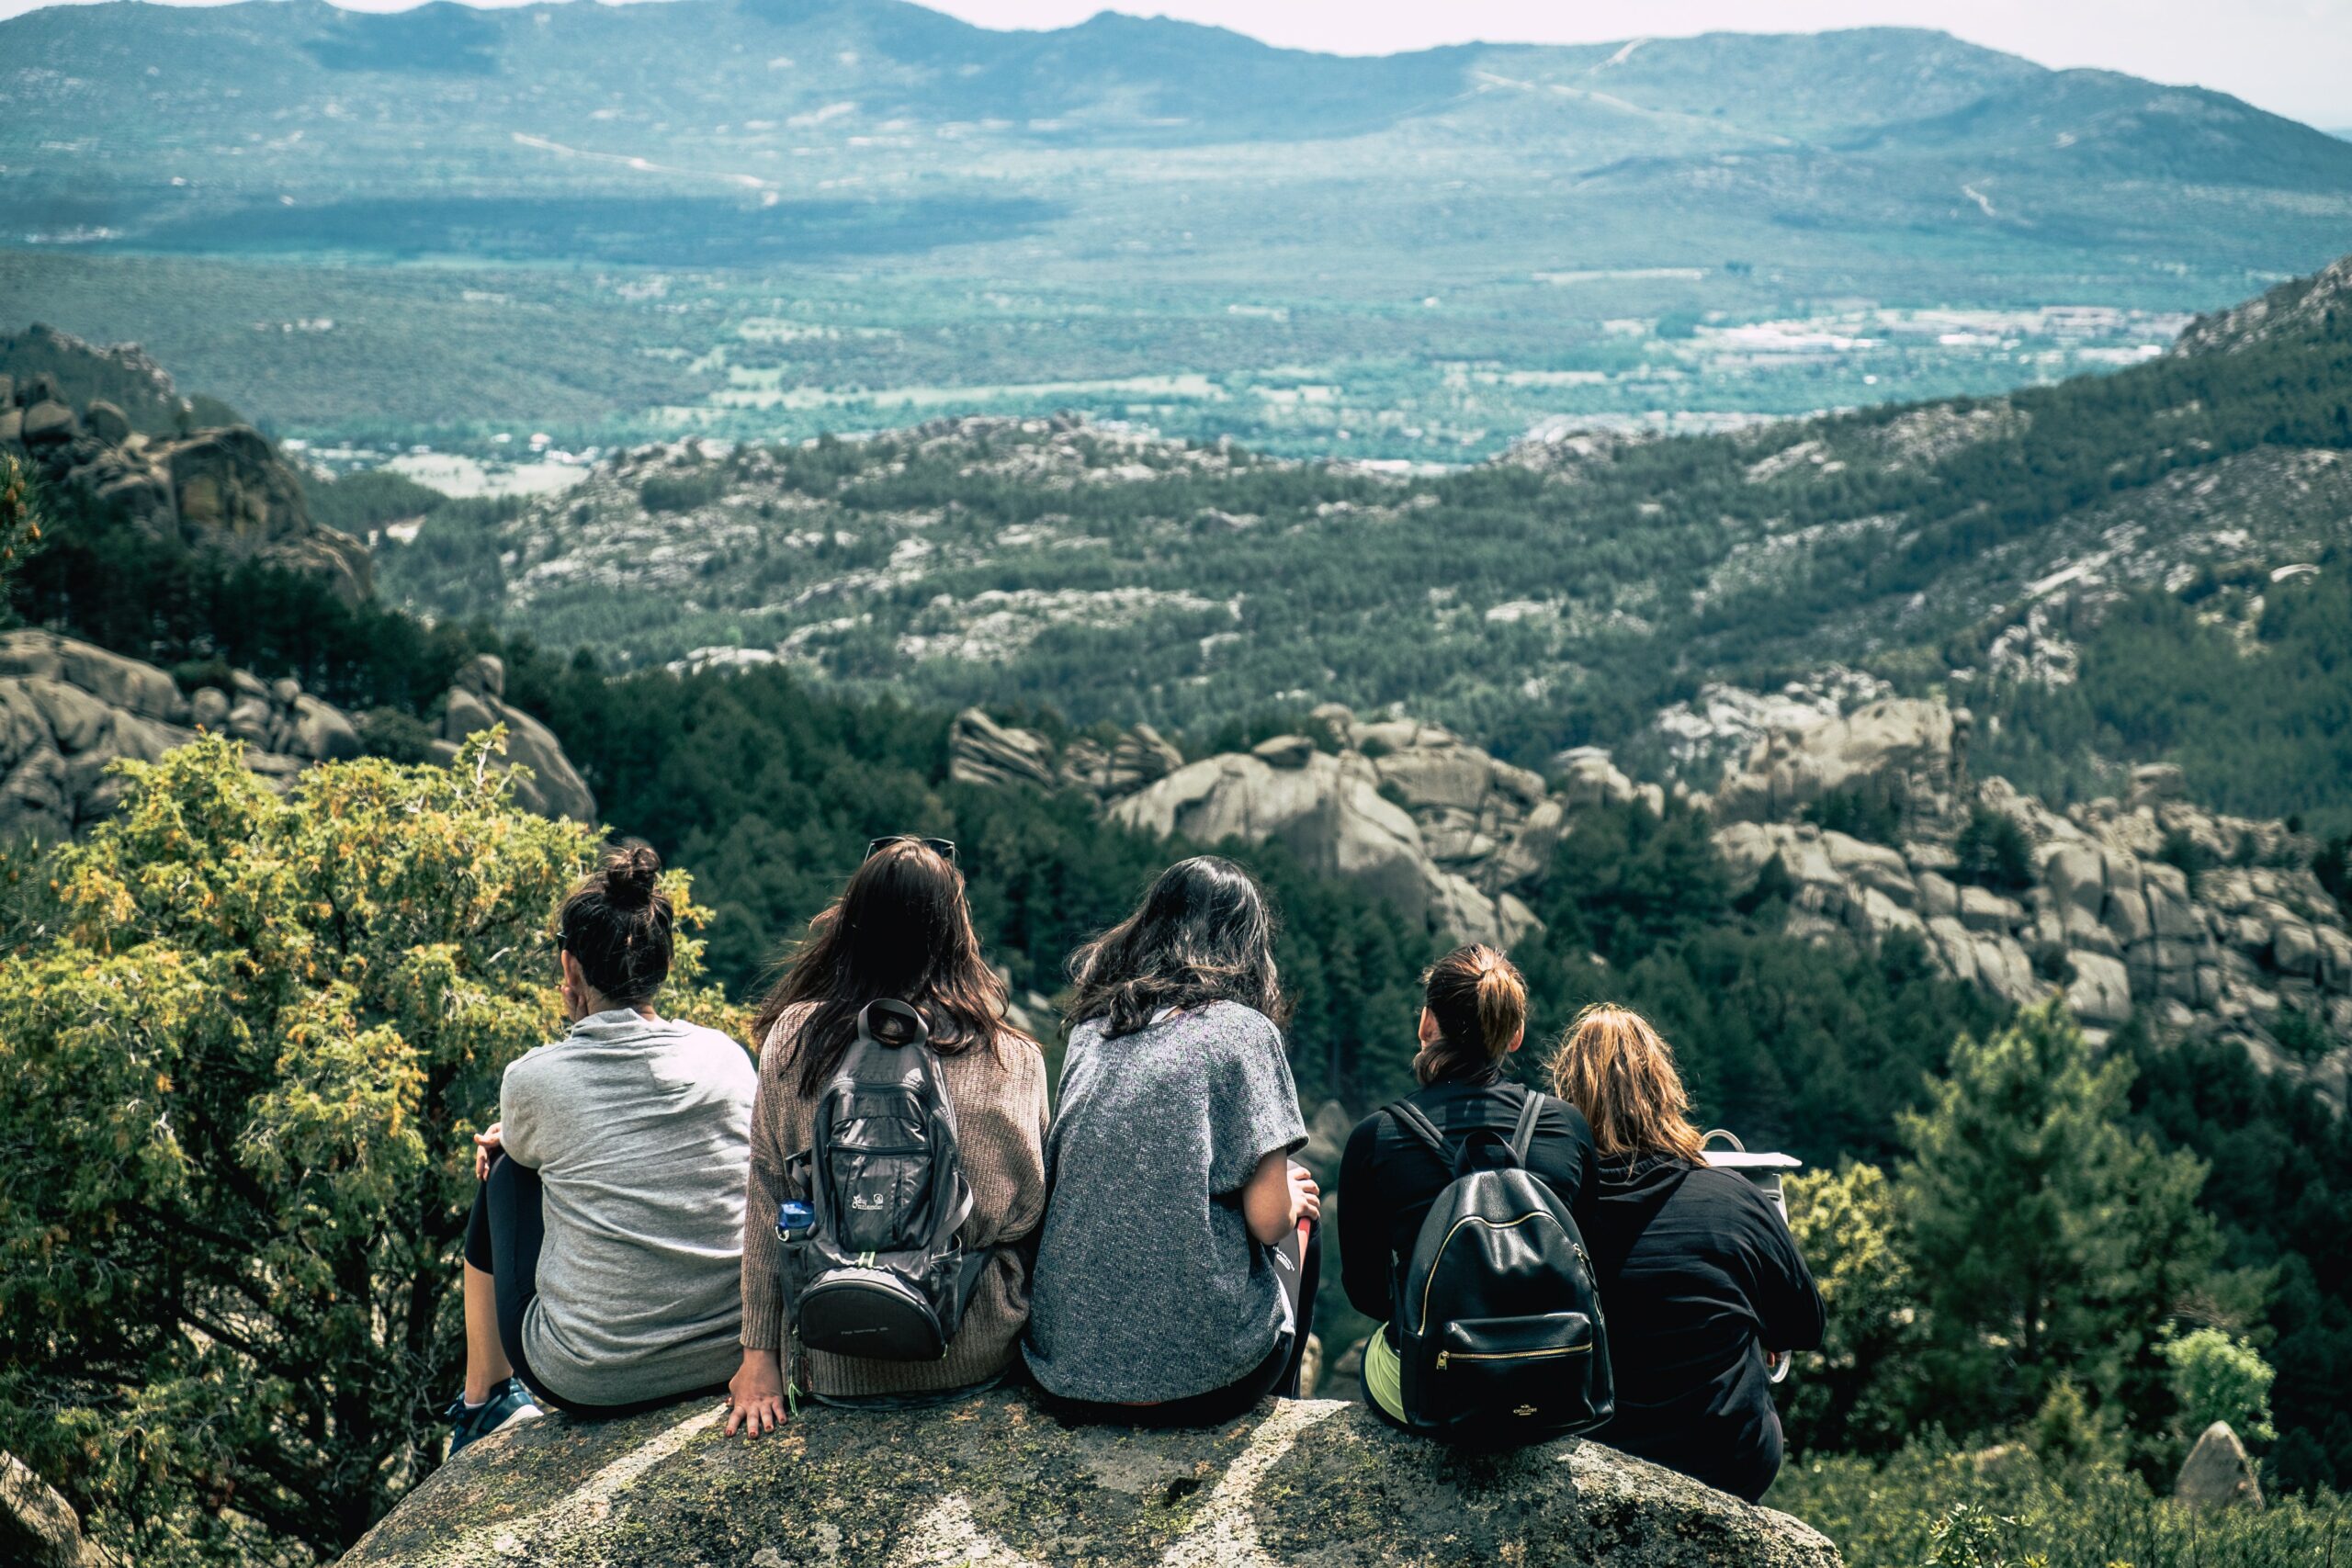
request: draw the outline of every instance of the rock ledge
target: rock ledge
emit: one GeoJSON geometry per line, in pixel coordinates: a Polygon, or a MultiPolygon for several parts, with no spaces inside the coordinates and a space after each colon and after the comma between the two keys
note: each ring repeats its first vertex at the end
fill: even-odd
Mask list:
{"type": "Polygon", "coordinates": [[[1224,1429],[1143,1434],[1063,1427],[1016,1393],[998,1392],[943,1408],[850,1413],[810,1407],[778,1437],[725,1440],[715,1402],[698,1401],[607,1424],[572,1423],[555,1416],[486,1439],[429,1479],[345,1558],[345,1568],[435,1568],[520,1562],[575,1568],[786,1568],[819,1564],[1057,1568],[1081,1563],[1210,1568],[1264,1564],[1589,1565],[1592,1568],[1838,1568],[1837,1549],[1810,1527],[1598,1445],[1568,1440],[1502,1456],[1461,1455],[1389,1430],[1362,1406],[1318,1401],[1274,1402],[1224,1429]]]}

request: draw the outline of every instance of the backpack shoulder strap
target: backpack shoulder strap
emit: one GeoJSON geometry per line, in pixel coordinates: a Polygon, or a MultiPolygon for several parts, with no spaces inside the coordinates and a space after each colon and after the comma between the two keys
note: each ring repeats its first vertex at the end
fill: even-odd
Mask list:
{"type": "Polygon", "coordinates": [[[1544,1096],[1538,1091],[1530,1089],[1523,1091],[1523,1103],[1510,1142],[1510,1147],[1516,1164],[1523,1169],[1527,1165],[1544,1096]]]}
{"type": "Polygon", "coordinates": [[[1451,1167],[1454,1157],[1441,1132],[1425,1113],[1408,1100],[1398,1100],[1385,1109],[1397,1124],[1430,1149],[1442,1164],[1451,1167]]]}

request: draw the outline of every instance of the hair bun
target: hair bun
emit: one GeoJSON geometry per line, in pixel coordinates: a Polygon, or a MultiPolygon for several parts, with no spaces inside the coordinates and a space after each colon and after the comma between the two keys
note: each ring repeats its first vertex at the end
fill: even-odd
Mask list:
{"type": "Polygon", "coordinates": [[[619,908],[643,908],[652,901],[662,863],[658,852],[641,841],[634,841],[616,848],[608,854],[604,870],[606,896],[611,903],[619,908]]]}

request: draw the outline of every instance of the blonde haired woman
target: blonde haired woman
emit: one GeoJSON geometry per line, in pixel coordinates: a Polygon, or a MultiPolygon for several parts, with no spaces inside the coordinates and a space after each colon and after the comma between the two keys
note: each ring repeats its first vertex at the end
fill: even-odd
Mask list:
{"type": "Polygon", "coordinates": [[[1813,1348],[1821,1343],[1825,1313],[1813,1280],[1778,1212],[1745,1178],[1707,1168],[1670,1047],[1645,1020],[1622,1006],[1599,1004],[1584,1009],[1562,1038],[1551,1066],[1555,1093],[1581,1111],[1593,1132],[1598,1156],[1598,1189],[1584,1226],[1609,1318],[1617,1415],[1592,1438],[1753,1501],[1771,1484],[1783,1453],[1781,1424],[1771,1398],[1765,1352],[1813,1348]]]}

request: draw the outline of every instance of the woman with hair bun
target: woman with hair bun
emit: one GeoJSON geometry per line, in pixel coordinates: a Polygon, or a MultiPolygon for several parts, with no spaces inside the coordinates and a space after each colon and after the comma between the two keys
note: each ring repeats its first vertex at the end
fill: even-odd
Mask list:
{"type": "Polygon", "coordinates": [[[484,1435],[551,1406],[580,1415],[614,1415],[725,1383],[735,1363],[741,1314],[739,1275],[755,1070],[743,1047],[717,1031],[660,1018],[651,1005],[673,964],[674,915],[654,850],[639,842],[617,848],[563,903],[559,920],[560,985],[571,1032],[512,1062],[502,1079],[500,1121],[475,1140],[479,1186],[466,1232],[464,1285],[467,1345],[466,1393],[448,1411],[453,1454],[484,1435]]]}
{"type": "MultiPolygon", "coordinates": [[[[1477,1148],[1506,1149],[1530,1096],[1542,1101],[1524,1168],[1552,1190],[1581,1227],[1587,1223],[1594,1188],[1595,1140],[1584,1116],[1573,1106],[1507,1080],[1504,1066],[1523,1043],[1527,1010],[1526,982],[1506,955],[1489,945],[1457,948],[1426,971],[1414,1071],[1421,1087],[1406,1100],[1430,1122],[1460,1159],[1476,1159],[1477,1148]]],[[[1340,1178],[1338,1227],[1343,1283],[1351,1305],[1384,1325],[1365,1346],[1363,1376],[1367,1401],[1394,1421],[1405,1421],[1394,1305],[1422,1225],[1433,1203],[1460,1173],[1401,1124],[1392,1106],[1359,1122],[1345,1148],[1340,1178]]]]}
{"type": "Polygon", "coordinates": [[[1739,1174],[1707,1167],[1671,1049],[1646,1020],[1620,1005],[1596,1004],[1582,1010],[1563,1037],[1551,1066],[1555,1092],[1579,1108],[1594,1130],[1600,1164],[1591,1219],[1581,1220],[1611,1325],[1616,1400],[1614,1418],[1591,1438],[1754,1502],[1770,1485],[1782,1458],[1782,1430],[1770,1393],[1767,1353],[1818,1348],[1825,1328],[1824,1304],[1787,1226],[1769,1199],[1739,1174]]]}

